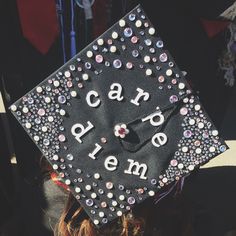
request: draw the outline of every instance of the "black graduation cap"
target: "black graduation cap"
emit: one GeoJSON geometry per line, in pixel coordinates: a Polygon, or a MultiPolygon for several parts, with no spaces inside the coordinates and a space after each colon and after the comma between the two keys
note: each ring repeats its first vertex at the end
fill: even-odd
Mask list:
{"type": "Polygon", "coordinates": [[[218,132],[187,83],[182,73],[169,53],[164,47],[163,42],[140,6],[139,5],[99,37],[63,66],[11,106],[11,110],[17,119],[67,185],[95,224],[99,227],[120,216],[137,204],[154,195],[164,187],[186,175],[196,168],[224,151],[228,148],[222,139],[218,136],[218,132]]]}

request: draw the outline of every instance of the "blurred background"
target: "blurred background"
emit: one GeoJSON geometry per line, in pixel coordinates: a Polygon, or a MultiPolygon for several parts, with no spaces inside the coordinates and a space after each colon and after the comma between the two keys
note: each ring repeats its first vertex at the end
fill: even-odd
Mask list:
{"type": "MultiPolygon", "coordinates": [[[[87,45],[138,4],[141,4],[179,66],[182,70],[187,72],[186,78],[198,94],[210,116],[229,145],[230,150],[210,162],[187,179],[183,189],[182,200],[189,203],[189,209],[193,210],[192,235],[206,236],[235,236],[236,224],[236,91],[235,85],[236,67],[236,2],[231,0],[181,0],[74,0],[0,0],[0,7],[0,236],[42,236],[53,235],[53,229],[61,213],[68,194],[67,191],[55,184],[46,164],[39,151],[6,108],[43,80],[87,45]]],[[[178,215],[166,215],[170,226],[163,235],[183,236],[178,230],[178,215]]],[[[181,204],[177,207],[180,212],[183,208],[181,204]]],[[[163,205],[168,204],[169,199],[163,205]]]]}

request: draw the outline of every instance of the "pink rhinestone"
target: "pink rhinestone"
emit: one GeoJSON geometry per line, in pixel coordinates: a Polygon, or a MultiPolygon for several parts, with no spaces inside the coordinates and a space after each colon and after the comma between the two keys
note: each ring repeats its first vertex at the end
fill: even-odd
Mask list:
{"type": "Polygon", "coordinates": [[[194,143],[195,146],[200,146],[201,144],[202,143],[198,140],[197,139],[194,143]]]}
{"type": "Polygon", "coordinates": [[[126,66],[128,69],[132,69],[133,68],[133,64],[131,62],[127,62],[126,66]]]}
{"type": "Polygon", "coordinates": [[[72,82],[71,81],[67,81],[67,87],[70,88],[73,86],[72,82]]]}
{"type": "Polygon", "coordinates": [[[63,134],[61,134],[58,136],[58,140],[61,142],[65,142],[66,138],[63,134]]]}
{"type": "Polygon", "coordinates": [[[174,167],[178,165],[178,161],[174,159],[173,160],[172,159],[170,163],[171,165],[172,166],[174,167]]]}
{"type": "Polygon", "coordinates": [[[82,83],[78,83],[78,87],[81,88],[83,88],[83,84],[82,83]]]}
{"type": "Polygon", "coordinates": [[[82,67],[79,66],[77,69],[80,73],[82,71],[82,67]]]}
{"type": "Polygon", "coordinates": [[[158,79],[159,82],[162,83],[166,80],[165,79],[164,76],[159,76],[158,79]]]}
{"type": "Polygon", "coordinates": [[[38,110],[38,115],[40,116],[44,116],[45,114],[45,110],[41,108],[41,109],[38,110]]]}
{"type": "Polygon", "coordinates": [[[149,27],[149,23],[147,22],[145,22],[144,25],[146,28],[149,27]]]}
{"type": "Polygon", "coordinates": [[[108,39],[107,42],[110,46],[113,42],[112,39],[108,39]]]}
{"type": "Polygon", "coordinates": [[[180,114],[183,115],[187,115],[188,111],[189,110],[185,107],[184,107],[180,109],[180,114]]]}
{"type": "Polygon", "coordinates": [[[144,193],[144,189],[140,188],[138,189],[137,190],[138,194],[143,194],[144,193]]]}
{"type": "Polygon", "coordinates": [[[56,89],[53,91],[57,94],[60,92],[58,91],[60,90],[56,89]]]}
{"type": "Polygon", "coordinates": [[[107,203],[105,202],[101,202],[101,206],[102,208],[106,208],[107,207],[107,203]]]}
{"type": "Polygon", "coordinates": [[[101,141],[103,144],[107,143],[107,140],[104,136],[103,138],[102,136],[101,141]]]}
{"type": "Polygon", "coordinates": [[[103,61],[103,56],[101,55],[96,55],[95,59],[97,63],[102,63],[103,61]]]}
{"type": "Polygon", "coordinates": [[[154,63],[157,62],[157,58],[155,57],[153,57],[152,60],[154,63]]]}
{"type": "Polygon", "coordinates": [[[174,85],[178,82],[177,81],[176,79],[172,79],[171,83],[172,81],[172,85],[173,83],[174,85]]]}
{"type": "Polygon", "coordinates": [[[52,84],[52,80],[50,78],[48,81],[49,84],[52,84]]]}
{"type": "Polygon", "coordinates": [[[138,37],[137,36],[133,36],[131,39],[131,42],[135,44],[138,42],[138,37]]]}

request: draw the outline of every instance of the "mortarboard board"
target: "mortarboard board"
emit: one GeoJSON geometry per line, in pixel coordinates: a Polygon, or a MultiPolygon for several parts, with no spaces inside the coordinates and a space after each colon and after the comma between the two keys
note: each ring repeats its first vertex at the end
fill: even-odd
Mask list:
{"type": "Polygon", "coordinates": [[[198,97],[193,93],[182,73],[169,53],[165,48],[163,42],[141,7],[137,6],[130,12],[63,66],[11,106],[11,111],[51,164],[53,169],[57,171],[94,223],[99,227],[120,216],[137,204],[154,195],[172,182],[176,181],[185,176],[202,164],[226,150],[227,146],[219,136],[218,132],[199,101],[198,97]]]}

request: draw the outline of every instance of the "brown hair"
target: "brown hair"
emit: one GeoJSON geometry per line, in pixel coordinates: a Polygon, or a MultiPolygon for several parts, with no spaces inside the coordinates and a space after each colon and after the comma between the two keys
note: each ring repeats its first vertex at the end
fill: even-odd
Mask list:
{"type": "Polygon", "coordinates": [[[66,224],[65,219],[75,200],[71,193],[69,197],[66,205],[64,211],[61,216],[58,224],[55,231],[55,236],[107,236],[111,235],[116,236],[139,236],[143,235],[145,224],[145,220],[140,217],[134,217],[132,213],[128,213],[128,214],[121,217],[116,221],[109,224],[109,227],[104,227],[98,230],[93,224],[90,219],[86,218],[79,222],[80,217],[85,211],[80,207],[75,211],[70,219],[69,219],[66,224]]]}

